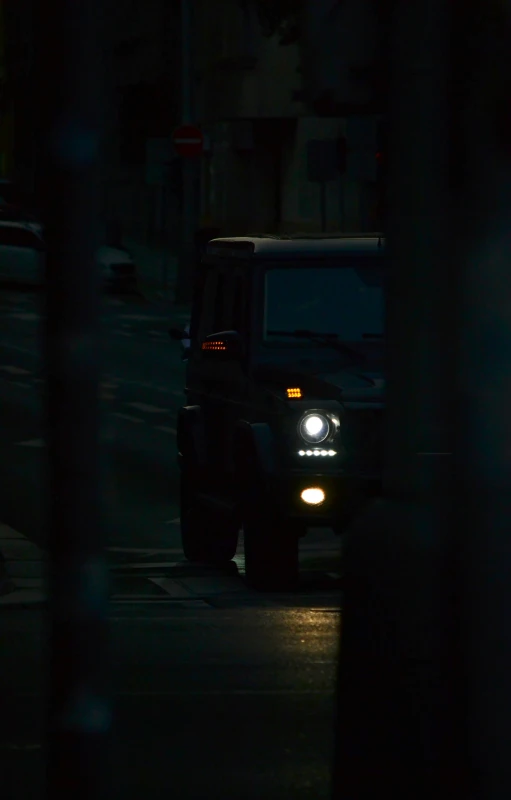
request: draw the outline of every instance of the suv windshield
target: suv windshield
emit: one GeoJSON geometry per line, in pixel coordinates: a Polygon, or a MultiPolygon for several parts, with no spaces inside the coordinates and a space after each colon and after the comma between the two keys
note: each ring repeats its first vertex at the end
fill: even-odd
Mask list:
{"type": "MultiPolygon", "coordinates": [[[[267,342],[290,341],[289,332],[307,330],[320,336],[326,334],[335,335],[340,341],[353,342],[366,342],[370,339],[381,339],[384,329],[385,304],[383,283],[384,267],[382,258],[370,259],[357,258],[356,263],[347,261],[346,266],[335,264],[329,266],[308,264],[303,266],[277,267],[268,269],[265,278],[265,308],[264,337],[267,342]]],[[[301,337],[301,343],[311,342],[305,337],[301,337]]]]}

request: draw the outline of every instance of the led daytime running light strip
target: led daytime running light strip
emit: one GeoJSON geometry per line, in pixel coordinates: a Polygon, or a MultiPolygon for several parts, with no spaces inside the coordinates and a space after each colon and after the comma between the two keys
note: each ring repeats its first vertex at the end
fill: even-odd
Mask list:
{"type": "Polygon", "coordinates": [[[336,451],[333,450],[316,449],[312,450],[299,450],[298,455],[302,457],[305,456],[329,456],[331,457],[337,455],[336,451]]]}

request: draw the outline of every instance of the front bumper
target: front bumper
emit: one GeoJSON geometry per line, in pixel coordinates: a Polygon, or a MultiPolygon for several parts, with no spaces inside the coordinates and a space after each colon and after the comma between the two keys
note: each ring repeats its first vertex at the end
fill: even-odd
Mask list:
{"type": "Polygon", "coordinates": [[[272,503],[277,507],[282,517],[302,522],[309,526],[323,526],[334,527],[351,517],[357,509],[371,498],[381,494],[381,477],[373,475],[368,476],[304,472],[299,472],[274,478],[269,485],[272,503]],[[323,490],[325,498],[321,505],[309,505],[301,499],[301,492],[308,488],[318,488],[323,490]]]}

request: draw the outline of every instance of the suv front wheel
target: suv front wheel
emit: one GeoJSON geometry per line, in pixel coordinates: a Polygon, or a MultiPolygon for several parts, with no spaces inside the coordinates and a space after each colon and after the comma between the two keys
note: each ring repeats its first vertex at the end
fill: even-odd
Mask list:
{"type": "Polygon", "coordinates": [[[236,553],[239,534],[239,523],[228,516],[213,511],[202,506],[199,501],[193,473],[183,470],[181,474],[180,499],[181,533],[183,552],[188,561],[212,564],[224,564],[232,560],[236,553]]]}

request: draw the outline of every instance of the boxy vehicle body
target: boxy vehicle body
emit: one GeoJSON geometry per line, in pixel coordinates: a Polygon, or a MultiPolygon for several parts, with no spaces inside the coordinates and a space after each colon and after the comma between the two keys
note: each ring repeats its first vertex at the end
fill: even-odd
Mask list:
{"type": "Polygon", "coordinates": [[[215,563],[232,559],[237,549],[239,533],[243,528],[247,580],[260,589],[292,588],[298,578],[299,539],[312,527],[330,527],[340,534],[368,500],[381,491],[382,443],[385,246],[380,235],[316,237],[245,237],[211,240],[198,269],[190,328],[190,349],[186,375],[186,405],[179,411],[177,441],[181,481],[181,518],[183,549],[188,560],[215,563]]]}

